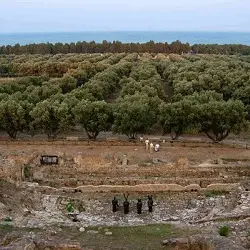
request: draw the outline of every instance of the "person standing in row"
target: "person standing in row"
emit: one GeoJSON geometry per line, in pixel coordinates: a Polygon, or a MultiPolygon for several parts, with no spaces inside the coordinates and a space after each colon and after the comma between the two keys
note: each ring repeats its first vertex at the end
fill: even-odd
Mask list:
{"type": "Polygon", "coordinates": [[[148,137],[145,141],[146,149],[147,151],[149,148],[149,141],[148,137]]]}
{"type": "Polygon", "coordinates": [[[118,201],[115,196],[114,199],[112,201],[112,211],[115,212],[116,212],[118,207],[119,207],[118,202],[118,201]]]}
{"type": "Polygon", "coordinates": [[[139,139],[140,139],[140,143],[143,143],[144,137],[143,139],[143,135],[141,135],[139,139]]]}
{"type": "Polygon", "coordinates": [[[149,196],[148,194],[148,210],[151,214],[153,211],[153,200],[152,196],[149,196]]]}
{"type": "Polygon", "coordinates": [[[158,152],[160,148],[160,146],[158,142],[155,146],[155,152],[158,152]]]}
{"type": "MultiPolygon", "coordinates": [[[[129,204],[128,197],[130,195],[126,195],[124,194],[125,201],[123,202],[124,214],[128,214],[129,212],[129,208],[130,202],[129,204]]],[[[152,195],[148,195],[148,200],[147,204],[148,206],[148,210],[151,214],[153,211],[153,199],[152,195]]],[[[140,214],[142,213],[142,208],[143,204],[141,199],[138,199],[136,206],[137,208],[137,213],[140,214]]],[[[117,207],[119,207],[118,201],[115,196],[114,199],[112,201],[112,211],[115,212],[117,211],[117,207]]]]}
{"type": "Polygon", "coordinates": [[[152,154],[154,150],[154,145],[151,141],[150,146],[150,153],[152,154]]]}
{"type": "Polygon", "coordinates": [[[142,213],[142,203],[141,199],[138,199],[137,206],[137,213],[140,214],[142,213]]]}
{"type": "Polygon", "coordinates": [[[128,214],[129,212],[129,207],[128,194],[126,197],[124,194],[125,201],[123,202],[124,210],[124,214],[128,214]]]}

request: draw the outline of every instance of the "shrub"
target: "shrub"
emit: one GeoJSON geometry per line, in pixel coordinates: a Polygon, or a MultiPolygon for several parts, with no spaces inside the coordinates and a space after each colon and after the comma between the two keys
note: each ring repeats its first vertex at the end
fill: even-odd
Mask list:
{"type": "Polygon", "coordinates": [[[66,206],[66,210],[70,213],[74,211],[73,205],[70,201],[66,206]]]}
{"type": "Polygon", "coordinates": [[[209,198],[214,197],[228,193],[224,191],[219,191],[213,190],[211,191],[206,191],[205,193],[205,197],[209,198]]]}
{"type": "Polygon", "coordinates": [[[12,220],[13,219],[9,216],[8,216],[3,220],[6,222],[11,222],[12,220]]]}
{"type": "Polygon", "coordinates": [[[30,179],[32,175],[31,168],[29,165],[24,165],[23,172],[25,180],[30,179]]]}
{"type": "Polygon", "coordinates": [[[230,228],[227,226],[222,226],[221,228],[220,226],[219,233],[220,235],[226,237],[230,236],[229,235],[230,228]]]}

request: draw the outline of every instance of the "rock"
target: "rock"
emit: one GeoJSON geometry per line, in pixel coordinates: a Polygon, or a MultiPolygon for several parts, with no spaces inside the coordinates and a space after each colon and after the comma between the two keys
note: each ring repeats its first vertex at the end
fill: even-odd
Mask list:
{"type": "Polygon", "coordinates": [[[189,243],[189,239],[187,238],[175,238],[177,239],[173,239],[163,240],[163,246],[173,247],[177,249],[179,249],[180,246],[182,250],[183,249],[184,249],[185,246],[187,250],[188,249],[189,243]]]}
{"type": "Polygon", "coordinates": [[[106,232],[105,233],[106,236],[111,236],[112,234],[112,232],[108,231],[106,232]]]}
{"type": "Polygon", "coordinates": [[[6,209],[6,205],[4,205],[4,204],[0,202],[0,211],[6,209]]]}
{"type": "Polygon", "coordinates": [[[160,162],[159,159],[155,158],[153,158],[152,161],[153,164],[158,164],[160,162]]]}
{"type": "Polygon", "coordinates": [[[199,235],[191,237],[187,238],[178,238],[165,240],[162,242],[163,246],[166,246],[172,249],[177,249],[181,250],[188,249],[210,249],[219,250],[217,249],[224,250],[228,250],[229,248],[228,247],[230,246],[230,250],[246,250],[246,249],[238,245],[237,245],[231,240],[224,237],[212,235],[199,235]]]}
{"type": "Polygon", "coordinates": [[[223,160],[219,158],[218,160],[217,158],[216,164],[221,165],[225,164],[224,163],[223,160]]]}
{"type": "Polygon", "coordinates": [[[170,218],[172,219],[170,220],[174,221],[178,221],[180,219],[178,217],[174,216],[170,218]]]}
{"type": "Polygon", "coordinates": [[[189,160],[186,158],[179,158],[176,163],[176,167],[179,168],[188,168],[189,166],[189,160]]]}
{"type": "Polygon", "coordinates": [[[32,213],[31,212],[29,209],[25,208],[23,209],[24,215],[22,216],[27,216],[32,213]]]}
{"type": "Polygon", "coordinates": [[[81,232],[85,232],[86,231],[84,227],[82,227],[78,230],[81,232]]]}
{"type": "Polygon", "coordinates": [[[32,242],[28,244],[24,247],[24,250],[36,250],[37,249],[35,244],[33,243],[35,242],[32,242]]]}
{"type": "Polygon", "coordinates": [[[104,232],[108,232],[109,230],[110,229],[106,228],[105,227],[104,232]]]}
{"type": "Polygon", "coordinates": [[[15,241],[19,238],[21,237],[20,233],[16,232],[10,232],[12,233],[7,233],[3,239],[1,243],[3,245],[8,245],[14,241],[15,241]]]}
{"type": "Polygon", "coordinates": [[[249,207],[245,206],[241,206],[241,209],[244,210],[249,209],[249,207]]]}
{"type": "Polygon", "coordinates": [[[122,162],[122,166],[127,166],[128,164],[128,159],[126,154],[124,154],[123,157],[122,162]]]}
{"type": "Polygon", "coordinates": [[[33,182],[22,182],[21,187],[23,188],[34,187],[38,187],[39,185],[39,183],[33,182]]]}
{"type": "Polygon", "coordinates": [[[98,234],[99,232],[100,231],[90,230],[86,232],[89,234],[98,234]]]}

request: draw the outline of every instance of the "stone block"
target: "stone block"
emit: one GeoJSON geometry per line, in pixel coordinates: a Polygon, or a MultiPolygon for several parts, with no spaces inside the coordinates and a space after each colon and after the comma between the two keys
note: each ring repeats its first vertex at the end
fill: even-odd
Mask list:
{"type": "Polygon", "coordinates": [[[186,158],[179,158],[176,163],[177,164],[175,164],[177,168],[188,168],[189,166],[189,160],[186,158]]]}
{"type": "Polygon", "coordinates": [[[112,232],[108,231],[106,232],[105,233],[106,236],[111,236],[112,234],[112,232]]]}

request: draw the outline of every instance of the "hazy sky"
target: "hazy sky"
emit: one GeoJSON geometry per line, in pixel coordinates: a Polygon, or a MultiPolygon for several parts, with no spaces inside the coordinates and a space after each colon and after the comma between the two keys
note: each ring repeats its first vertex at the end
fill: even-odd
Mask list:
{"type": "Polygon", "coordinates": [[[86,31],[127,30],[175,30],[191,31],[195,30],[214,31],[250,31],[250,0],[0,0],[0,32],[22,32],[65,31],[86,31]]]}

